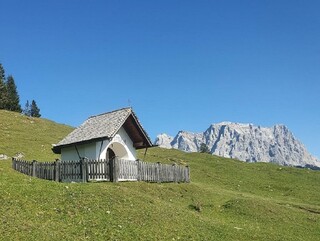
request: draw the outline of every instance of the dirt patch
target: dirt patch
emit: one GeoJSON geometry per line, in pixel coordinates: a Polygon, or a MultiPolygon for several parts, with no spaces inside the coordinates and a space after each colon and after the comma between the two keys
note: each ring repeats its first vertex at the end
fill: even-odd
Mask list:
{"type": "Polygon", "coordinates": [[[297,208],[301,209],[308,212],[316,214],[320,214],[320,210],[317,210],[313,209],[300,206],[297,206],[297,208]]]}

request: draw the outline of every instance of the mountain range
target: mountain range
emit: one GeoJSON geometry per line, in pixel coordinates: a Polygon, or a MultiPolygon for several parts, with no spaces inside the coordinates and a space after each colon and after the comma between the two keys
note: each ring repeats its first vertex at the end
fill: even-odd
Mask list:
{"type": "Polygon", "coordinates": [[[287,166],[308,167],[314,169],[320,168],[320,161],[311,155],[304,146],[292,133],[285,125],[275,125],[269,128],[267,127],[256,126],[252,124],[247,124],[227,122],[218,123],[210,125],[208,129],[200,133],[196,133],[185,131],[179,131],[175,138],[166,134],[161,134],[156,137],[155,144],[165,148],[172,148],[190,152],[198,152],[202,143],[206,144],[209,149],[211,154],[236,159],[247,162],[269,162],[287,166]]]}

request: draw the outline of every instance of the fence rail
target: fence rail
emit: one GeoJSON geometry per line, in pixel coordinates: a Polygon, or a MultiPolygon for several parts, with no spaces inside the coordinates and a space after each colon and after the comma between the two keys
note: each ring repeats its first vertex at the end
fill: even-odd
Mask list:
{"type": "Polygon", "coordinates": [[[58,162],[45,162],[29,161],[14,159],[13,157],[12,162],[12,168],[15,170],[27,175],[40,178],[42,179],[59,181],[60,179],[60,175],[58,162]]]}
{"type": "Polygon", "coordinates": [[[75,161],[65,161],[43,162],[19,160],[14,158],[12,160],[12,168],[15,170],[27,175],[48,180],[52,180],[60,182],[72,182],[103,181],[110,181],[114,182],[123,181],[130,181],[163,182],[190,182],[190,170],[188,166],[173,165],[157,163],[150,163],[138,160],[137,161],[133,161],[115,158],[111,160],[91,160],[83,159],[75,161]]]}

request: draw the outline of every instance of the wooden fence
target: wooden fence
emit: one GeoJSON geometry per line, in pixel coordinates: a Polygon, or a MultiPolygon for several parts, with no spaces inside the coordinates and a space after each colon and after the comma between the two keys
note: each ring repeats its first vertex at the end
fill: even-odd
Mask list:
{"type": "Polygon", "coordinates": [[[134,181],[159,182],[190,182],[190,171],[188,166],[171,165],[158,163],[150,163],[138,160],[137,161],[133,161],[115,158],[111,160],[90,160],[84,159],[76,161],[66,161],[44,162],[17,160],[13,158],[12,161],[12,168],[15,170],[27,175],[48,180],[52,180],[60,182],[69,182],[106,181],[118,182],[119,181],[134,181]]]}
{"type": "Polygon", "coordinates": [[[186,167],[173,164],[173,165],[157,163],[151,163],[140,161],[137,162],[138,170],[138,175],[137,177],[139,181],[158,182],[189,182],[190,180],[190,171],[188,166],[186,166],[186,167]]]}
{"type": "Polygon", "coordinates": [[[42,162],[32,161],[18,160],[13,158],[12,161],[12,168],[15,170],[27,175],[43,179],[59,181],[60,179],[60,173],[59,164],[56,160],[56,162],[42,162]]]}

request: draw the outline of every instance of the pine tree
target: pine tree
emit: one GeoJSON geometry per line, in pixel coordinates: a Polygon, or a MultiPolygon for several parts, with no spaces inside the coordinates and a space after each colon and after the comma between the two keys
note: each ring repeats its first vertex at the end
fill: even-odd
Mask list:
{"type": "Polygon", "coordinates": [[[31,104],[30,106],[28,99],[25,105],[25,107],[23,111],[23,114],[27,116],[31,116],[31,104]]]}
{"type": "Polygon", "coordinates": [[[5,71],[1,63],[0,64],[0,79],[4,81],[5,81],[5,71]]]}
{"type": "Polygon", "coordinates": [[[203,153],[208,153],[209,155],[210,151],[208,147],[205,143],[201,143],[200,148],[200,152],[203,153]]]}
{"type": "Polygon", "coordinates": [[[20,100],[15,83],[14,79],[11,75],[9,76],[8,76],[6,84],[7,96],[7,102],[5,106],[6,109],[11,111],[20,112],[20,113],[22,112],[20,104],[20,100]]]}
{"type": "Polygon", "coordinates": [[[40,110],[37,105],[35,101],[36,100],[32,100],[30,111],[30,116],[35,117],[41,117],[40,110]]]}
{"type": "Polygon", "coordinates": [[[7,100],[7,93],[5,79],[5,72],[3,67],[1,63],[0,64],[0,109],[5,109],[7,100]]]}

